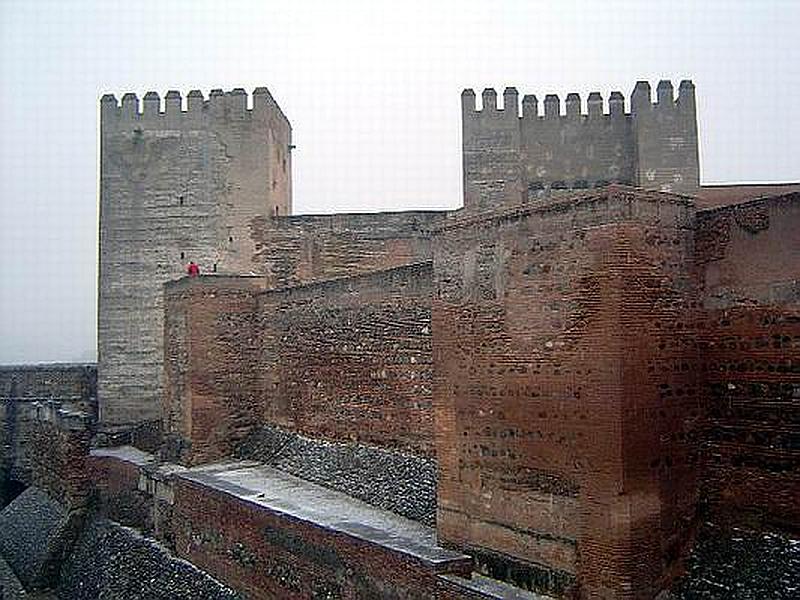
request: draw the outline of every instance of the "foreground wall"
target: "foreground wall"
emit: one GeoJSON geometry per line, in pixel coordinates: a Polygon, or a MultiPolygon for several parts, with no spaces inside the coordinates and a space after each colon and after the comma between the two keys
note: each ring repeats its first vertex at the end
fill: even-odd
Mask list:
{"type": "Polygon", "coordinates": [[[573,200],[530,205],[464,221],[443,229],[435,240],[436,287],[433,309],[437,449],[440,468],[438,530],[440,539],[475,556],[484,571],[535,589],[608,598],[649,597],[657,593],[688,539],[696,501],[696,453],[693,447],[699,405],[693,327],[694,282],[691,270],[693,209],[683,198],[614,188],[573,200]]]}
{"type": "Polygon", "coordinates": [[[364,275],[268,292],[259,297],[261,341],[260,369],[264,376],[263,419],[312,436],[338,441],[356,441],[428,456],[433,454],[433,423],[431,405],[432,364],[430,321],[432,263],[421,263],[364,275]]]}
{"type": "Polygon", "coordinates": [[[800,236],[800,193],[789,194],[698,213],[698,260],[704,283],[703,304],[708,315],[701,336],[706,375],[709,418],[705,439],[705,477],[703,495],[713,513],[728,521],[800,529],[800,456],[797,441],[800,437],[800,236]]]}

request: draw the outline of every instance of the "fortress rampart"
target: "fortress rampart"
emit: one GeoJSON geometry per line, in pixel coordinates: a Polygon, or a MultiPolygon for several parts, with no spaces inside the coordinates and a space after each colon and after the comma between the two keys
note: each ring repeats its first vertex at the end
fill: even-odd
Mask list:
{"type": "Polygon", "coordinates": [[[638,599],[716,597],[744,589],[749,597],[772,598],[800,585],[796,562],[798,455],[800,364],[800,191],[793,185],[699,187],[694,86],[659,83],[654,103],[648,84],[638,83],[627,111],[622,94],[590,95],[585,112],[576,93],[568,95],[563,116],[557,96],[523,98],[506,88],[501,109],[491,89],[477,111],[474,93],[463,93],[465,209],[368,214],[290,215],[289,124],[266,92],[256,90],[251,108],[241,91],[165,98],[102,100],[98,424],[95,420],[92,371],[0,369],[3,465],[27,489],[0,514],[0,591],[15,572],[26,587],[44,581],[57,549],[70,557],[52,587],[64,598],[125,597],[158,589],[171,597],[334,598],[481,599],[638,599]],[[137,534],[105,519],[138,529],[164,543],[181,562],[137,534]],[[181,277],[188,259],[201,263],[201,277],[181,277]],[[87,507],[93,509],[87,527],[76,525],[87,507]],[[132,446],[117,443],[133,424],[132,446]],[[69,530],[82,532],[71,551],[69,530]]]}

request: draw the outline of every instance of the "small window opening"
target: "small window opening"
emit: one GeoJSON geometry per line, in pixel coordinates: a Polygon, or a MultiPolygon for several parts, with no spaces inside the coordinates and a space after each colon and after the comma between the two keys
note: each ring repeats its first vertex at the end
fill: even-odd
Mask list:
{"type": "Polygon", "coordinates": [[[277,206],[275,206],[274,215],[277,216],[279,215],[279,207],[277,206]]]}
{"type": "Polygon", "coordinates": [[[180,255],[181,260],[185,259],[185,253],[183,252],[181,252],[180,255]]]}
{"type": "Polygon", "coordinates": [[[233,242],[233,237],[231,236],[229,236],[229,242],[233,243],[231,242],[233,242]]]}
{"type": "Polygon", "coordinates": [[[212,271],[216,273],[217,271],[217,263],[214,263],[212,269],[212,271]]]}
{"type": "Polygon", "coordinates": [[[179,197],[179,203],[182,207],[184,203],[184,196],[182,195],[180,196],[179,197]]]}
{"type": "Polygon", "coordinates": [[[282,159],[282,168],[284,173],[286,172],[286,158],[282,159]]]}

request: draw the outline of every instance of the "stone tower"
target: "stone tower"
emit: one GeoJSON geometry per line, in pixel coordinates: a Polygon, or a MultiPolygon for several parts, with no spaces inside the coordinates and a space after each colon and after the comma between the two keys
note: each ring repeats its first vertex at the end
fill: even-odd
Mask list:
{"type": "Polygon", "coordinates": [[[589,94],[584,114],[579,94],[567,94],[563,115],[558,95],[548,95],[543,99],[544,115],[539,115],[538,98],[533,95],[524,95],[520,117],[518,95],[516,88],[506,88],[503,95],[503,107],[499,109],[496,90],[486,88],[482,95],[482,109],[477,111],[475,93],[470,88],[462,93],[464,202],[466,209],[485,209],[567,191],[601,187],[616,182],[648,189],[691,194],[699,189],[698,138],[694,86],[691,81],[681,81],[676,100],[671,82],[662,80],[658,85],[656,102],[652,103],[650,84],[639,81],[631,95],[631,112],[626,114],[622,93],[613,91],[608,100],[608,112],[604,111],[602,98],[598,92],[589,94]]]}
{"type": "Polygon", "coordinates": [[[144,97],[141,109],[136,94],[124,94],[120,107],[112,94],[101,98],[101,152],[98,308],[98,396],[101,428],[112,429],[160,419],[163,359],[163,282],[182,276],[190,259],[199,264],[202,273],[237,273],[260,272],[249,223],[256,217],[291,214],[291,125],[266,88],[257,88],[252,95],[252,108],[248,108],[248,94],[241,87],[231,91],[213,90],[207,100],[199,91],[189,92],[184,110],[179,92],[168,91],[162,108],[158,94],[149,91],[144,97]]]}

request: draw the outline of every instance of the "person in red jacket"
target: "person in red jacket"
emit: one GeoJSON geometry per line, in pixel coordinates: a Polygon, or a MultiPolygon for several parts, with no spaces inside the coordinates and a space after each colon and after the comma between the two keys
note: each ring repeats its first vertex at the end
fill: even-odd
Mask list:
{"type": "Polygon", "coordinates": [[[187,267],[187,272],[190,278],[191,277],[195,277],[199,276],[200,272],[199,266],[193,261],[190,261],[189,265],[187,267]]]}

